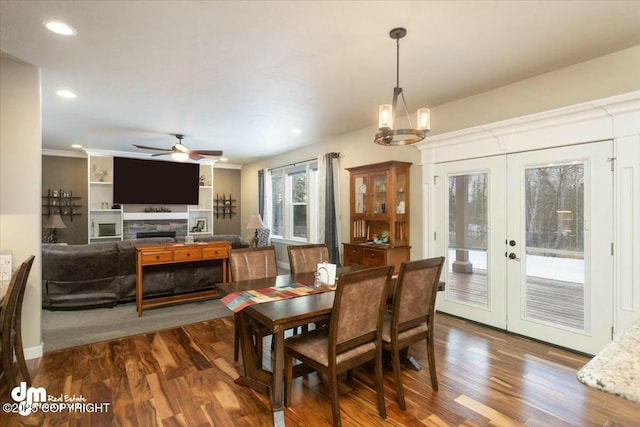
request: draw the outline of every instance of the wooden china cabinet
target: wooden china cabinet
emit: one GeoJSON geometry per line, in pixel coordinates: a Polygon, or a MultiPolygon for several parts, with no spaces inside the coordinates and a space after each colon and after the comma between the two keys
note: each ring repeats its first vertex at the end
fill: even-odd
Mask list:
{"type": "Polygon", "coordinates": [[[409,171],[411,163],[395,161],[391,161],[346,169],[350,172],[350,243],[344,243],[344,266],[357,264],[369,267],[388,265],[394,265],[396,274],[402,262],[410,260],[409,233],[409,213],[410,209],[409,190],[409,171]]]}

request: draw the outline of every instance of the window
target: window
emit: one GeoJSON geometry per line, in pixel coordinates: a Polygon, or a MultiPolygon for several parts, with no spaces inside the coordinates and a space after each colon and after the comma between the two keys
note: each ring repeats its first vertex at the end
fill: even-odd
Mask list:
{"type": "Polygon", "coordinates": [[[306,242],[318,242],[319,204],[319,185],[317,161],[311,161],[303,163],[270,170],[270,179],[266,179],[266,185],[271,187],[266,191],[270,196],[270,218],[271,237],[306,242]]]}

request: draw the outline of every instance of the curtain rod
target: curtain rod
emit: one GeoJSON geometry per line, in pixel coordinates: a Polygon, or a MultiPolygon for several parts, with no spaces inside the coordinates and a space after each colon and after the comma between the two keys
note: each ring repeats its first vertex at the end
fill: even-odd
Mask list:
{"type": "Polygon", "coordinates": [[[312,158],[298,161],[293,163],[287,164],[282,165],[270,168],[265,168],[268,170],[273,170],[287,167],[296,166],[301,164],[306,163],[317,160],[319,159],[316,157],[314,158],[312,158]]]}
{"type": "MultiPolygon", "coordinates": [[[[318,160],[318,157],[314,157],[316,158],[312,158],[304,160],[299,161],[294,163],[286,164],[275,167],[269,168],[264,168],[267,170],[271,170],[283,168],[287,167],[296,166],[300,164],[310,162],[316,160],[318,160]]],[[[338,152],[334,152],[330,153],[324,153],[327,154],[334,154],[333,158],[340,157],[340,153],[338,152]]]]}

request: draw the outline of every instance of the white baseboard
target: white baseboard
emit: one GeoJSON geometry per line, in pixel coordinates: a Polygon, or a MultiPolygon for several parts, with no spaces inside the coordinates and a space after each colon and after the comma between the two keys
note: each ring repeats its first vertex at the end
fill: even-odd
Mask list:
{"type": "Polygon", "coordinates": [[[26,360],[34,359],[42,357],[43,353],[43,342],[41,342],[38,346],[26,348],[24,350],[24,355],[26,360]]]}

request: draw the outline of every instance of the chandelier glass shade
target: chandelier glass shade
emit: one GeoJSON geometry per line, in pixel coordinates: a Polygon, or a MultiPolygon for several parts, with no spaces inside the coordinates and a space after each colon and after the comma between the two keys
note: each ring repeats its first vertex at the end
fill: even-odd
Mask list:
{"type": "Polygon", "coordinates": [[[423,140],[430,129],[430,110],[427,108],[418,109],[417,114],[416,128],[413,127],[404,96],[403,91],[399,84],[399,39],[407,35],[407,30],[403,28],[394,28],[389,34],[391,38],[396,40],[397,48],[397,60],[396,67],[397,73],[396,86],[393,92],[393,99],[392,104],[384,104],[379,107],[379,131],[375,135],[374,142],[381,145],[391,146],[408,145],[416,143],[423,140]],[[398,97],[402,100],[405,113],[409,121],[409,128],[403,129],[394,129],[394,123],[397,112],[397,107],[398,97]]]}

